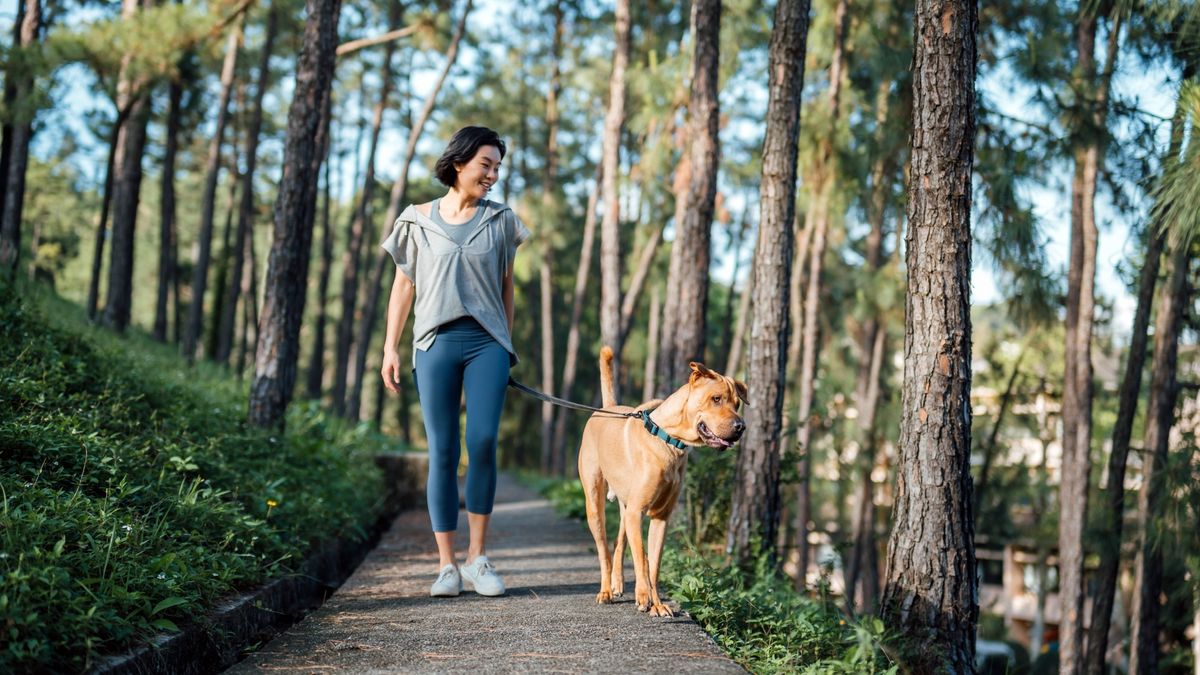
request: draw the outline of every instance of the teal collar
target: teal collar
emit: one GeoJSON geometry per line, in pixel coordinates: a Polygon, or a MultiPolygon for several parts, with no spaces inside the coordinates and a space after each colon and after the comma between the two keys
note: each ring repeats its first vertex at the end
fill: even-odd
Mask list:
{"type": "Polygon", "coordinates": [[[659,438],[668,444],[681,450],[687,450],[690,446],[682,441],[670,435],[652,421],[650,415],[653,410],[640,411],[639,415],[642,419],[646,429],[650,434],[659,438]]]}

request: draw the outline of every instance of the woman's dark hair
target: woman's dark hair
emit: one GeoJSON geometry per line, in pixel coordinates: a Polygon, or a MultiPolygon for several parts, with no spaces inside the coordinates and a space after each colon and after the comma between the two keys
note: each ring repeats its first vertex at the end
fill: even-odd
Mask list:
{"type": "Polygon", "coordinates": [[[496,132],[486,127],[472,126],[466,126],[455,132],[443,153],[436,163],[435,168],[435,174],[438,180],[447,187],[453,187],[457,179],[456,165],[468,163],[475,155],[481,146],[493,146],[498,148],[502,159],[506,152],[506,147],[504,142],[496,132]]]}

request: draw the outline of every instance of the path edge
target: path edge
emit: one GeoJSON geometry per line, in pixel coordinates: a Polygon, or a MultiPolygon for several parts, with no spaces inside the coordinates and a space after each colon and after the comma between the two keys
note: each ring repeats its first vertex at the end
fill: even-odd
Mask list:
{"type": "Polygon", "coordinates": [[[244,649],[257,642],[264,642],[285,630],[322,604],[345,582],[374,548],[399,514],[424,503],[428,453],[396,452],[376,454],[375,463],[383,472],[385,496],[381,513],[369,527],[366,538],[357,541],[344,537],[331,540],[314,547],[296,573],[271,580],[255,589],[221,603],[202,620],[193,622],[177,633],[159,635],[125,653],[99,659],[88,672],[98,675],[128,675],[150,673],[175,673],[190,675],[220,672],[238,662],[244,649]]]}

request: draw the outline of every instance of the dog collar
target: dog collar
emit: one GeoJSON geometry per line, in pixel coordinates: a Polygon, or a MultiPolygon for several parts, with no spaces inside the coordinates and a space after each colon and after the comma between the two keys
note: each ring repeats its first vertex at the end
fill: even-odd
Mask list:
{"type": "Polygon", "coordinates": [[[651,420],[650,415],[653,410],[640,411],[640,416],[643,420],[644,427],[652,435],[657,437],[670,445],[682,450],[687,450],[690,446],[682,441],[670,435],[651,420]]]}

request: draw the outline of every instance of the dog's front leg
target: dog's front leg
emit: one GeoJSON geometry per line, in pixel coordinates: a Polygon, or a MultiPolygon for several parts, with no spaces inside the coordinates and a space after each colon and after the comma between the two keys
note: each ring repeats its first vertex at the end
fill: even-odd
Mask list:
{"type": "Polygon", "coordinates": [[[614,548],[611,565],[611,589],[613,597],[619,597],[623,595],[624,586],[623,579],[623,560],[625,545],[625,523],[624,521],[625,509],[624,503],[618,502],[620,509],[619,527],[614,548]]]}
{"type": "Polygon", "coordinates": [[[652,518],[648,529],[649,571],[651,602],[650,612],[652,616],[672,617],[673,613],[671,609],[661,602],[658,593],[658,586],[659,568],[664,545],[667,519],[652,518]]]}
{"type": "Polygon", "coordinates": [[[623,522],[626,536],[628,540],[635,571],[635,601],[639,611],[648,611],[650,607],[650,584],[646,552],[643,540],[641,524],[642,512],[629,505],[623,512],[623,522]]]}

